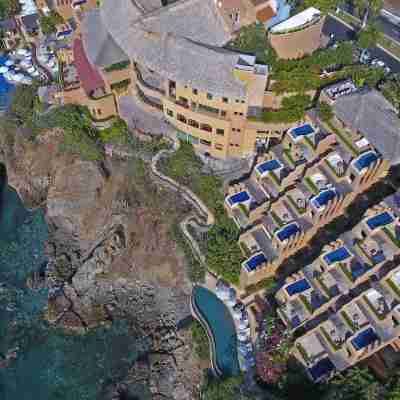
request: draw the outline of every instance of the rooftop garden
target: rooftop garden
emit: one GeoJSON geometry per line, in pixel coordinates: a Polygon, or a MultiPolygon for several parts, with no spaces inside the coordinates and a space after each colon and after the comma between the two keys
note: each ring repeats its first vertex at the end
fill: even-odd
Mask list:
{"type": "Polygon", "coordinates": [[[245,53],[255,54],[257,63],[266,64],[271,64],[276,57],[276,54],[269,44],[267,38],[267,32],[263,24],[257,23],[241,28],[236,38],[227,44],[227,48],[245,53]]]}
{"type": "Polygon", "coordinates": [[[117,63],[112,64],[104,69],[105,72],[109,72],[123,70],[129,67],[130,66],[130,62],[129,60],[125,60],[117,63]]]}

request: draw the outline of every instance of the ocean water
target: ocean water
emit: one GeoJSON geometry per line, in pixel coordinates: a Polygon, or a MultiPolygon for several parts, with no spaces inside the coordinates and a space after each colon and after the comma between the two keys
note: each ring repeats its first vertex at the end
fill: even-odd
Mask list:
{"type": "MultiPolygon", "coordinates": [[[[0,74],[0,113],[4,112],[7,109],[11,102],[12,98],[12,94],[13,94],[15,90],[15,86],[7,82],[2,74],[0,74]]],[[[3,66],[5,62],[8,58],[0,54],[0,66],[3,66]]]]}
{"type": "MultiPolygon", "coordinates": [[[[102,389],[109,384],[123,379],[132,363],[144,350],[137,345],[141,340],[135,339],[126,321],[118,321],[108,328],[99,328],[84,335],[68,334],[47,324],[42,317],[47,301],[47,290],[30,291],[25,282],[32,272],[43,270],[47,261],[44,254],[44,244],[49,235],[43,211],[28,212],[24,207],[17,193],[4,183],[0,190],[1,195],[0,230],[0,400],[83,400],[102,399],[102,389]],[[16,357],[10,359],[8,365],[4,367],[4,358],[15,351],[16,357]]],[[[127,400],[149,398],[144,392],[130,394],[123,398],[127,400]]]]}

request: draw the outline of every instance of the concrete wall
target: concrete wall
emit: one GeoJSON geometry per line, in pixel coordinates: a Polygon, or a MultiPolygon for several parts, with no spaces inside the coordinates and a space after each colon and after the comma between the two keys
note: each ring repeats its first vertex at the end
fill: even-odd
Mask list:
{"type": "Polygon", "coordinates": [[[272,46],[277,53],[278,57],[285,59],[296,59],[304,57],[306,55],[311,54],[321,46],[323,38],[322,29],[325,19],[323,16],[319,21],[303,29],[287,33],[269,33],[268,38],[272,46]]]}

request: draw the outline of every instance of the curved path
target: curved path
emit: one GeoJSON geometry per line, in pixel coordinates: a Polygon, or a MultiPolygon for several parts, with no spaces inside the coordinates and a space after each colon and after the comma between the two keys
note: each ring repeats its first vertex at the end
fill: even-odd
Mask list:
{"type": "Polygon", "coordinates": [[[201,199],[188,188],[180,184],[162,173],[158,168],[158,163],[161,158],[172,154],[179,149],[180,144],[178,140],[174,140],[174,147],[170,150],[162,150],[154,156],[151,162],[151,171],[154,177],[163,185],[176,192],[180,193],[193,207],[196,212],[196,215],[190,215],[183,220],[180,224],[180,227],[184,235],[196,257],[202,264],[205,264],[205,257],[200,248],[196,239],[191,234],[188,228],[192,226],[198,231],[205,233],[215,224],[215,218],[212,212],[204,203],[201,199]]]}

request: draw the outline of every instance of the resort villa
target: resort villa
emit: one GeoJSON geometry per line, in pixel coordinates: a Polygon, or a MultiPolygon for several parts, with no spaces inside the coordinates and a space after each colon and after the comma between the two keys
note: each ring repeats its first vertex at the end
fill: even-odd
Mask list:
{"type": "MultiPolygon", "coordinates": [[[[73,43],[63,56],[66,61],[63,70],[64,89],[60,94],[66,103],[77,103],[87,105],[95,121],[104,122],[119,114],[121,99],[137,104],[159,118],[168,122],[175,130],[177,137],[192,144],[201,153],[220,159],[247,157],[255,154],[258,144],[266,142],[270,137],[280,138],[291,125],[265,123],[260,117],[265,109],[270,107],[273,100],[269,91],[269,69],[267,65],[260,64],[254,55],[241,53],[228,49],[224,46],[235,37],[241,27],[257,22],[267,24],[270,19],[276,17],[282,3],[272,0],[181,0],[162,6],[160,0],[122,0],[118,1],[104,0],[100,7],[86,12],[74,35],[73,43]]],[[[320,47],[320,43],[304,49],[304,54],[320,47]]],[[[303,46],[310,46],[307,38],[303,46]]],[[[280,43],[273,46],[278,50],[280,43]]],[[[305,27],[313,22],[308,20],[305,27]]]]}
{"type": "Polygon", "coordinates": [[[239,239],[239,244],[246,259],[242,266],[240,281],[241,288],[253,285],[264,279],[279,274],[279,268],[287,258],[306,246],[321,228],[342,214],[355,198],[385,176],[390,168],[390,163],[367,139],[359,133],[352,135],[343,129],[328,129],[320,123],[315,111],[311,110],[307,115],[304,123],[288,130],[277,144],[271,146],[266,154],[259,158],[258,162],[249,178],[230,187],[226,197],[225,208],[242,232],[239,239]]]}
{"type": "Polygon", "coordinates": [[[354,365],[389,345],[396,351],[400,351],[400,268],[397,264],[400,251],[400,234],[398,217],[385,202],[367,211],[362,221],[349,232],[345,233],[335,242],[325,247],[320,255],[315,261],[287,279],[276,295],[279,315],[288,328],[294,331],[302,327],[302,334],[295,342],[292,352],[299,362],[304,365],[311,379],[318,381],[326,379],[336,373],[354,365]]]}

